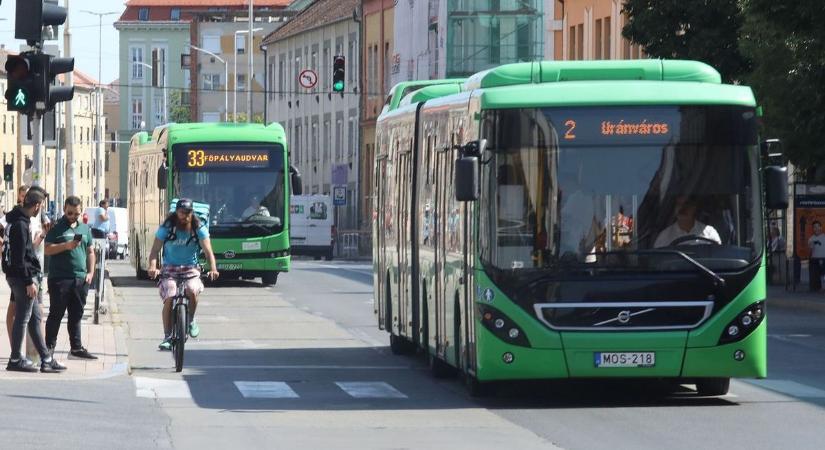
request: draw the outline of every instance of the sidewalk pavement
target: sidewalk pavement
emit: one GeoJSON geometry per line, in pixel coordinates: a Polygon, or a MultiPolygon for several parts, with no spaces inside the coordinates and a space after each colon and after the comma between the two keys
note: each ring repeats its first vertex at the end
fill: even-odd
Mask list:
{"type": "MultiPolygon", "coordinates": [[[[105,296],[103,303],[108,309],[107,314],[99,314],[99,325],[93,325],[94,291],[89,292],[81,326],[81,334],[84,346],[100,359],[93,361],[68,359],[70,348],[66,324],[67,314],[62,321],[54,354],[55,358],[67,366],[67,371],[61,374],[51,374],[10,372],[5,370],[11,352],[5,320],[10,290],[4,278],[0,283],[0,336],[0,381],[9,379],[46,380],[64,379],[69,380],[100,379],[127,373],[128,361],[125,336],[119,323],[113,322],[113,317],[117,317],[115,303],[111,301],[115,293],[110,280],[106,279],[105,296]]],[[[49,298],[46,287],[47,283],[44,278],[43,285],[43,317],[42,326],[45,334],[45,320],[48,316],[49,298]]]]}
{"type": "Polygon", "coordinates": [[[825,292],[811,292],[805,287],[799,286],[796,291],[786,290],[784,286],[768,285],[768,306],[773,307],[804,310],[814,312],[825,313],[825,292]]]}

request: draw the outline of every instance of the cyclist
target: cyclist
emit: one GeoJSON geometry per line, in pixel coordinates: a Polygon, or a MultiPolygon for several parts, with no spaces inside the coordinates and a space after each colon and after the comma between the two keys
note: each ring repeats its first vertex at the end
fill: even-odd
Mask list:
{"type": "Polygon", "coordinates": [[[170,214],[156,232],[153,246],[150,252],[148,274],[153,280],[160,275],[158,284],[161,298],[163,302],[163,316],[164,339],[158,347],[162,350],[171,350],[172,318],[172,299],[177,291],[175,276],[190,277],[185,283],[185,290],[189,303],[189,335],[196,338],[199,334],[199,328],[194,319],[197,306],[197,296],[205,289],[200,277],[200,269],[198,264],[200,252],[202,249],[210,266],[209,279],[214,281],[219,275],[207,228],[194,213],[193,201],[189,199],[180,199],[176,205],[175,212],[170,214]],[[158,255],[163,248],[163,265],[160,271],[157,267],[158,255]]]}

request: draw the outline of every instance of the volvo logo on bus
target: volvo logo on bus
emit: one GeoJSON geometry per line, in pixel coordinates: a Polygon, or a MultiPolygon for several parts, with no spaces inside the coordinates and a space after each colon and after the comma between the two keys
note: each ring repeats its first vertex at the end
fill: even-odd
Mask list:
{"type": "Polygon", "coordinates": [[[226,251],[223,255],[226,259],[231,259],[235,258],[236,254],[234,251],[230,250],[226,251]]]}
{"type": "Polygon", "coordinates": [[[624,310],[619,313],[617,317],[618,322],[622,324],[626,324],[630,322],[631,316],[631,315],[630,311],[626,310],[624,310]]]}

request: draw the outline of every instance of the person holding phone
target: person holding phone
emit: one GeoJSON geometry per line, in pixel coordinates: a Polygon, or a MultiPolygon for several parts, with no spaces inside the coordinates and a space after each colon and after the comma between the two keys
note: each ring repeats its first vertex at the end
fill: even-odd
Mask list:
{"type": "Polygon", "coordinates": [[[69,359],[94,360],[98,358],[83,347],[81,339],[81,322],[89,289],[94,277],[95,259],[91,229],[79,220],[81,212],[81,200],[75,196],[69,196],[64,202],[64,215],[49,232],[46,238],[45,254],[51,256],[49,271],[48,286],[51,304],[46,326],[46,344],[52,354],[56,345],[59,328],[64,315],[68,309],[68,319],[67,326],[71,348],[69,359]]]}

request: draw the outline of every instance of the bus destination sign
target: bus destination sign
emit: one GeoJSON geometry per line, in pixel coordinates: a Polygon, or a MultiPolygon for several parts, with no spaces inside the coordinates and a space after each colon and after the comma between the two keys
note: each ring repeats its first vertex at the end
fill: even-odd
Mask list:
{"type": "Polygon", "coordinates": [[[228,149],[206,148],[191,148],[186,151],[183,160],[178,160],[178,166],[190,170],[207,169],[228,169],[232,168],[255,169],[262,169],[270,167],[270,152],[265,149],[228,149]]]}
{"type": "Polygon", "coordinates": [[[677,108],[629,108],[605,108],[598,110],[590,108],[576,108],[551,110],[551,119],[558,133],[559,139],[565,145],[660,144],[671,142],[679,137],[681,117],[677,108]]]}

